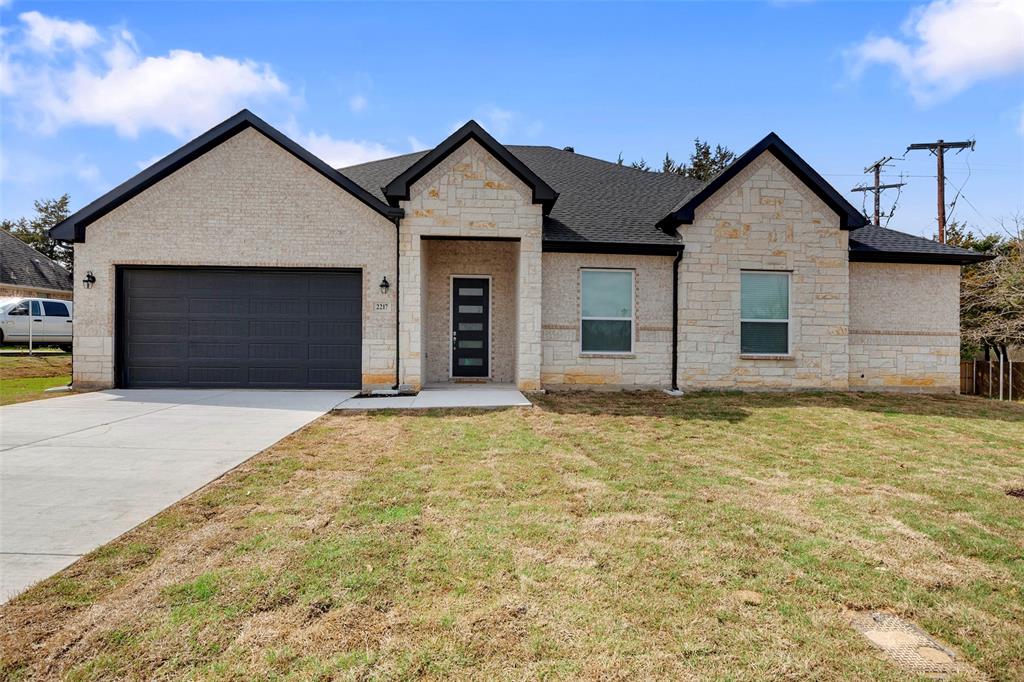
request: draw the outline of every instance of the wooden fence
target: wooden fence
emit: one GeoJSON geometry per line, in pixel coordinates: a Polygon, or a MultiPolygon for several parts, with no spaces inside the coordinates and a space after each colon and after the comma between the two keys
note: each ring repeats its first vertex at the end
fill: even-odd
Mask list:
{"type": "Polygon", "coordinates": [[[987,361],[983,360],[961,361],[960,370],[960,394],[976,395],[998,399],[1024,400],[1024,362],[1003,362],[1000,378],[1000,364],[998,360],[987,361]]]}

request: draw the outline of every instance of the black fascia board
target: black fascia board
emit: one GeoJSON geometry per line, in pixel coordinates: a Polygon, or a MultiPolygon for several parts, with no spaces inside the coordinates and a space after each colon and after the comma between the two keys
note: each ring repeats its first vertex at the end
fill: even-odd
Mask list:
{"type": "Polygon", "coordinates": [[[400,201],[409,199],[411,186],[468,140],[473,139],[497,159],[511,172],[531,188],[533,203],[540,203],[547,214],[558,198],[558,193],[526,165],[482,128],[477,122],[471,120],[464,125],[396,177],[383,188],[384,194],[391,206],[398,206],[400,201]]]}
{"type": "Polygon", "coordinates": [[[391,220],[402,217],[402,211],[388,205],[248,110],[243,110],[183,146],[95,200],[49,230],[50,238],[63,241],[85,242],[85,227],[93,222],[245,129],[251,127],[257,130],[341,188],[347,191],[372,209],[391,220]]]}
{"type": "Polygon", "coordinates": [[[769,151],[804,183],[828,206],[839,215],[841,229],[855,229],[866,224],[866,218],[842,196],[773,131],[755,145],[745,152],[704,187],[671,213],[656,224],[661,230],[670,231],[683,224],[692,224],[696,208],[720,189],[764,152],[769,151]]]}
{"type": "Polygon", "coordinates": [[[933,264],[966,265],[982,262],[994,259],[996,255],[983,253],[970,254],[956,253],[932,253],[897,251],[887,251],[876,249],[858,249],[850,248],[849,253],[849,262],[856,262],[899,263],[908,264],[933,264]]]}
{"type": "Polygon", "coordinates": [[[552,241],[544,240],[542,244],[542,251],[550,253],[586,253],[609,254],[674,256],[683,251],[684,244],[656,244],[578,241],[552,241]]]}

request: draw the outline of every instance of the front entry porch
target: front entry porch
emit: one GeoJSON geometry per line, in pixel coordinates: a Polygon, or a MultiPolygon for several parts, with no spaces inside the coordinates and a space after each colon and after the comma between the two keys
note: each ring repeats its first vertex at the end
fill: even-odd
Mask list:
{"type": "Polygon", "coordinates": [[[407,283],[403,308],[403,327],[411,332],[403,373],[410,388],[457,384],[513,385],[523,390],[537,390],[540,350],[538,335],[540,306],[539,289],[539,252],[527,247],[517,237],[465,238],[443,235],[414,236],[411,252],[417,257],[406,261],[418,281],[415,290],[407,283]]]}

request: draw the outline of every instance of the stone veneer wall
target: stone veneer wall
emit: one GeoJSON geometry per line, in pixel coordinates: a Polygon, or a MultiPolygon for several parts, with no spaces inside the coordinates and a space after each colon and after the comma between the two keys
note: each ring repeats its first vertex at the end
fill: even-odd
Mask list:
{"type": "Polygon", "coordinates": [[[426,369],[422,356],[429,346],[424,337],[426,330],[421,306],[426,298],[426,268],[423,253],[424,236],[450,236],[468,239],[512,239],[519,240],[516,263],[516,382],[521,390],[537,390],[540,386],[541,348],[541,298],[542,284],[541,251],[542,206],[533,203],[531,190],[476,142],[470,139],[416,182],[410,190],[410,200],[401,202],[407,216],[401,222],[400,248],[402,304],[400,326],[403,383],[419,388],[423,384],[426,369]]]}
{"type": "Polygon", "coordinates": [[[394,384],[394,293],[387,311],[374,311],[374,303],[382,301],[377,285],[385,275],[394,276],[395,225],[254,129],[246,129],[88,226],[86,242],[75,244],[76,272],[94,271],[98,281],[88,290],[75,278],[75,343],[74,384],[81,387],[110,387],[114,382],[115,264],[139,264],[217,266],[322,267],[360,268],[364,277],[362,375],[364,389],[394,384]]]}
{"type": "Polygon", "coordinates": [[[817,388],[846,389],[849,383],[848,338],[848,232],[839,229],[838,217],[772,155],[767,151],[699,208],[693,224],[679,227],[686,248],[680,268],[680,349],[679,382],[682,389],[716,388],[769,389],[817,388]],[[740,354],[740,272],[745,269],[791,271],[790,314],[791,356],[777,359],[748,359],[740,354]]]}
{"type": "Polygon", "coordinates": [[[423,242],[425,281],[425,308],[424,312],[425,382],[444,382],[449,380],[451,367],[451,275],[491,276],[490,297],[491,321],[490,368],[492,381],[506,383],[515,382],[516,334],[516,260],[518,256],[518,242],[454,240],[429,240],[423,242]]]}
{"type": "Polygon", "coordinates": [[[543,305],[543,361],[541,371],[541,381],[545,388],[555,389],[579,386],[634,387],[668,387],[671,382],[672,266],[674,257],[563,253],[544,253],[543,258],[545,289],[543,305]],[[588,267],[628,269],[635,271],[634,312],[634,353],[628,355],[614,354],[583,354],[580,348],[580,270],[588,267]]]}
{"type": "Polygon", "coordinates": [[[888,390],[957,393],[959,389],[959,288],[960,266],[954,265],[909,264],[852,262],[850,269],[850,387],[857,390],[888,390]]]}

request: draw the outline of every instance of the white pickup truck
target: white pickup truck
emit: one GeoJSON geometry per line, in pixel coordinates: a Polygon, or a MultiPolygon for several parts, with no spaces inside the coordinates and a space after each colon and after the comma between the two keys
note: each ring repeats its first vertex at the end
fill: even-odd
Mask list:
{"type": "Polygon", "coordinates": [[[56,344],[67,350],[71,350],[73,334],[73,304],[69,301],[53,299],[29,298],[1,298],[0,303],[0,344],[56,344]]]}

